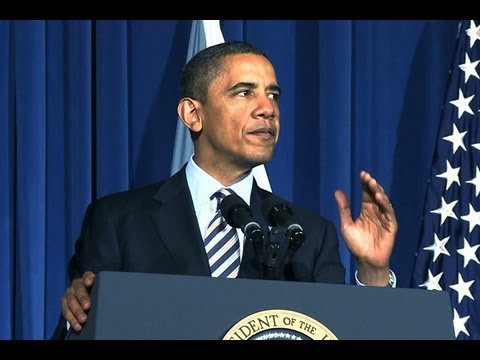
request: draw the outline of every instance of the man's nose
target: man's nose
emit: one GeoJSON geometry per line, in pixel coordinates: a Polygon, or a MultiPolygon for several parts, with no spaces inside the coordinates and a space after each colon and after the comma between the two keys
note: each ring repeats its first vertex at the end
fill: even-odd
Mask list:
{"type": "Polygon", "coordinates": [[[258,117],[261,117],[266,119],[270,119],[274,118],[277,114],[277,106],[274,100],[272,99],[267,95],[263,95],[258,97],[258,106],[255,111],[255,115],[258,117]]]}

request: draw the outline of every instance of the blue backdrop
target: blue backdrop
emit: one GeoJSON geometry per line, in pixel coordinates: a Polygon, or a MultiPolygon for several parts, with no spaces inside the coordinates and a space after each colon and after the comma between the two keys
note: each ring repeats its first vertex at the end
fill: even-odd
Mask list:
{"type": "MultiPolygon", "coordinates": [[[[90,21],[86,20],[1,20],[0,25],[0,285],[0,339],[43,339],[51,336],[60,311],[60,298],[68,282],[66,270],[87,204],[99,196],[157,181],[169,175],[177,120],[178,80],[186,58],[191,25],[189,20],[90,21]]],[[[391,263],[403,288],[410,285],[427,184],[459,21],[441,20],[341,20],[227,20],[220,23],[226,40],[245,39],[263,48],[274,63],[281,88],[282,131],[274,160],[266,166],[273,190],[280,195],[325,215],[338,225],[339,219],[333,192],[338,188],[345,190],[350,197],[354,214],[358,214],[360,200],[359,171],[367,169],[383,184],[395,207],[400,228],[391,263]]],[[[355,266],[342,241],[342,256],[349,282],[355,266]]]]}

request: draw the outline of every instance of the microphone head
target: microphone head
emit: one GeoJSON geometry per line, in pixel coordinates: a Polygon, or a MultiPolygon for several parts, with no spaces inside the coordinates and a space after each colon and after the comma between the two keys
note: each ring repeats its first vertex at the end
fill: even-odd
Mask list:
{"type": "Polygon", "coordinates": [[[236,194],[232,194],[225,197],[221,202],[219,206],[221,212],[227,223],[231,226],[235,228],[241,228],[249,222],[252,217],[251,211],[248,205],[241,197],[236,194]]]}
{"type": "Polygon", "coordinates": [[[285,201],[273,194],[270,194],[264,201],[262,205],[262,211],[263,215],[269,222],[273,226],[287,226],[291,224],[291,220],[293,215],[293,212],[289,206],[285,202],[285,201]]]}

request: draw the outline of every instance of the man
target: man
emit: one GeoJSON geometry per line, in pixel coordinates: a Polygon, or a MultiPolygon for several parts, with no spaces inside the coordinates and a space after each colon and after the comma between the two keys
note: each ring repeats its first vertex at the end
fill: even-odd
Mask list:
{"type": "MultiPolygon", "coordinates": [[[[255,166],[270,162],[280,131],[279,87],[273,66],[267,57],[260,49],[243,42],[231,42],[210,47],[200,52],[187,63],[181,77],[178,114],[189,129],[194,143],[194,156],[178,173],[162,182],[138,189],[110,195],[92,203],[87,210],[80,235],[68,269],[72,283],[62,298],[62,318],[53,338],[63,338],[66,331],[66,321],[77,331],[81,331],[91,304],[87,289],[92,286],[96,273],[102,270],[144,272],[212,276],[204,240],[211,216],[215,213],[216,200],[211,196],[220,189],[230,188],[250,205],[254,218],[265,227],[269,224],[262,217],[261,205],[270,193],[259,188],[255,182],[251,171],[255,166]]],[[[392,286],[392,273],[389,268],[389,260],[398,226],[392,206],[383,189],[369,173],[362,171],[360,177],[362,188],[362,210],[358,219],[352,219],[349,203],[343,191],[336,191],[335,197],[339,207],[342,234],[358,265],[357,283],[367,285],[392,286]]],[[[337,233],[332,223],[320,216],[290,204],[306,235],[305,243],[296,253],[291,262],[290,280],[344,283],[345,271],[340,261],[337,233]]],[[[246,278],[261,278],[252,244],[240,237],[238,252],[242,263],[234,272],[234,276],[246,278]]]]}

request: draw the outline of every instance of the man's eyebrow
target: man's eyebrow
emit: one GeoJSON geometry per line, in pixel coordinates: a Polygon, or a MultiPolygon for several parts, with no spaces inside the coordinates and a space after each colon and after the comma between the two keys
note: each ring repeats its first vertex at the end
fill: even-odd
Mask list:
{"type": "Polygon", "coordinates": [[[267,86],[267,90],[269,91],[273,91],[278,93],[279,95],[281,94],[281,90],[280,86],[276,85],[277,84],[274,84],[267,86]]]}
{"type": "Polygon", "coordinates": [[[258,85],[254,83],[250,82],[240,82],[235,84],[227,90],[229,91],[229,92],[241,89],[253,89],[257,87],[258,85]]]}
{"type": "MultiPolygon", "coordinates": [[[[234,91],[241,89],[254,89],[258,87],[259,86],[255,83],[251,82],[239,82],[234,85],[228,89],[229,92],[234,91]]],[[[274,84],[270,84],[272,85],[268,85],[266,90],[269,91],[278,92],[276,93],[281,94],[281,89],[278,85],[274,84]]]]}

